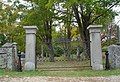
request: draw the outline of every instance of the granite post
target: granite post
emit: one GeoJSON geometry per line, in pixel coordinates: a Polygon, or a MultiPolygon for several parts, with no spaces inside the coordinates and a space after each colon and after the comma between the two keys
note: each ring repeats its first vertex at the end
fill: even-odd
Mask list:
{"type": "Polygon", "coordinates": [[[13,51],[14,61],[14,69],[16,70],[17,69],[17,65],[16,65],[18,61],[17,50],[17,43],[15,42],[12,43],[13,47],[13,51]]]}
{"type": "Polygon", "coordinates": [[[117,30],[118,32],[118,44],[120,44],[120,28],[119,26],[117,30]]]}
{"type": "Polygon", "coordinates": [[[36,55],[35,51],[36,37],[35,33],[36,34],[37,27],[35,26],[24,26],[23,28],[25,29],[26,33],[26,44],[25,57],[25,65],[24,69],[27,70],[35,70],[35,66],[36,68],[35,63],[35,53],[36,55]]]}
{"type": "Polygon", "coordinates": [[[101,43],[100,31],[100,27],[102,27],[102,25],[91,25],[87,28],[89,29],[90,37],[90,50],[91,54],[90,52],[91,56],[91,65],[93,70],[103,70],[102,60],[102,56],[101,43]]]}

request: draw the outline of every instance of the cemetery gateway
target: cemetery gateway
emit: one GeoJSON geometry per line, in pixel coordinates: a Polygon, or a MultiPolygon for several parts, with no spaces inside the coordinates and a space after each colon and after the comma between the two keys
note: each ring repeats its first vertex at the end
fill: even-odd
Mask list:
{"type": "MultiPolygon", "coordinates": [[[[101,41],[100,34],[100,30],[102,26],[103,25],[91,25],[88,27],[90,35],[90,39],[91,43],[90,42],[91,58],[91,65],[93,70],[103,70],[102,59],[101,41]]],[[[36,68],[35,60],[35,56],[36,52],[35,51],[36,37],[35,33],[36,35],[37,27],[35,26],[24,26],[23,28],[25,29],[26,33],[26,41],[25,58],[25,63],[23,69],[26,70],[35,70],[36,68]]],[[[17,50],[17,44],[15,43],[7,43],[3,45],[0,49],[0,68],[7,68],[12,70],[16,69],[16,61],[18,61],[17,50]]],[[[116,45],[111,45],[110,47],[109,45],[108,51],[110,55],[109,60],[110,58],[110,64],[112,68],[120,67],[120,46],[116,45]]]]}

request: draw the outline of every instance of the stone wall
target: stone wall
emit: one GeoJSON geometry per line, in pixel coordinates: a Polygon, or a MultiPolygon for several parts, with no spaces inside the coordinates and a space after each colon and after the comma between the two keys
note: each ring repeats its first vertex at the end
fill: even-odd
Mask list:
{"type": "Polygon", "coordinates": [[[7,43],[3,45],[0,49],[0,68],[6,68],[11,70],[15,69],[15,61],[18,59],[15,59],[15,54],[16,52],[14,47],[12,43],[7,43]]]}
{"type": "Polygon", "coordinates": [[[6,48],[0,48],[0,68],[6,68],[7,66],[7,55],[5,49],[6,48]]]}
{"type": "Polygon", "coordinates": [[[113,68],[120,68],[120,46],[118,45],[111,45],[108,47],[109,57],[110,67],[113,68]]]}

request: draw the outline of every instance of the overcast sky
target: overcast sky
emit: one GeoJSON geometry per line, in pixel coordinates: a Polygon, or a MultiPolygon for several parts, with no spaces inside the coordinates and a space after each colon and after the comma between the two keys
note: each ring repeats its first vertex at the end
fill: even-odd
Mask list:
{"type": "Polygon", "coordinates": [[[118,13],[118,16],[115,17],[115,23],[117,23],[120,27],[120,5],[119,7],[115,7],[112,9],[118,13]]]}

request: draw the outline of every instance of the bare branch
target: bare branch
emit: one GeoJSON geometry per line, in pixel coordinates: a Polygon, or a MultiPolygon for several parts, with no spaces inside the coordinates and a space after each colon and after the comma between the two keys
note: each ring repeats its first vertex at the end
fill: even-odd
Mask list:
{"type": "MultiPolygon", "coordinates": [[[[93,24],[93,22],[105,14],[103,13],[94,18],[92,22],[89,23],[92,24],[93,24]]],[[[109,7],[106,11],[106,12],[112,8],[120,2],[120,1],[117,1],[117,2],[109,7]]]]}
{"type": "Polygon", "coordinates": [[[78,11],[78,8],[77,10],[75,3],[72,7],[75,15],[75,17],[80,28],[81,27],[82,27],[81,21],[80,18],[78,11]]]}

